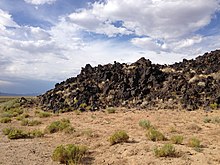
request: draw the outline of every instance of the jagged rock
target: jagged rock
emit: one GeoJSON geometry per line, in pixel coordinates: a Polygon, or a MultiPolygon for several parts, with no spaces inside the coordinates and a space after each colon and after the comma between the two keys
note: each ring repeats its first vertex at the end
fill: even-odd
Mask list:
{"type": "Polygon", "coordinates": [[[81,73],[75,77],[70,78],[65,81],[56,84],[55,88],[38,97],[39,101],[39,105],[46,109],[51,109],[55,110],[64,109],[96,110],[112,106],[122,106],[130,108],[132,107],[149,108],[155,107],[160,108],[176,108],[180,105],[187,110],[194,110],[200,107],[207,107],[211,104],[220,104],[220,51],[218,50],[198,57],[194,60],[188,60],[184,59],[183,62],[172,64],[174,65],[156,65],[151,63],[151,61],[144,58],[139,59],[137,62],[131,64],[131,65],[114,62],[114,64],[100,65],[93,67],[89,64],[82,68],[81,73]]]}

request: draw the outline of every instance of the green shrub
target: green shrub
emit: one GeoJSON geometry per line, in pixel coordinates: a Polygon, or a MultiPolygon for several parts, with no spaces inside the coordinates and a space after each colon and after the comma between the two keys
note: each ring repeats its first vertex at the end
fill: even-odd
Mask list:
{"type": "Polygon", "coordinates": [[[217,109],[218,108],[218,104],[216,103],[212,103],[214,104],[210,104],[210,108],[213,109],[217,109]]]}
{"type": "Polygon", "coordinates": [[[139,122],[139,126],[145,129],[148,129],[152,127],[151,122],[148,120],[142,119],[144,120],[140,120],[139,122]]]}
{"type": "Polygon", "coordinates": [[[195,138],[191,138],[190,140],[189,138],[188,145],[189,147],[198,148],[202,147],[201,146],[201,143],[199,139],[195,138]]]}
{"type": "Polygon", "coordinates": [[[20,106],[19,99],[13,99],[11,100],[10,100],[6,102],[3,103],[2,108],[5,112],[6,111],[16,108],[19,108],[20,106]]]}
{"type": "Polygon", "coordinates": [[[43,137],[44,135],[45,134],[41,131],[40,130],[26,131],[15,128],[6,128],[4,129],[3,130],[3,134],[8,136],[9,139],[19,139],[30,138],[39,137],[43,137]]]}
{"type": "Polygon", "coordinates": [[[44,133],[40,130],[34,130],[30,132],[31,136],[34,137],[43,137],[44,135],[44,133]]]}
{"type": "Polygon", "coordinates": [[[213,120],[210,118],[206,118],[208,117],[204,118],[203,122],[205,123],[209,123],[213,120]]]}
{"type": "Polygon", "coordinates": [[[211,118],[206,118],[202,121],[205,123],[211,123],[216,124],[220,123],[220,117],[215,117],[211,118]]]}
{"type": "Polygon", "coordinates": [[[30,117],[30,115],[26,113],[24,114],[23,114],[19,116],[15,117],[17,118],[15,119],[19,121],[24,119],[30,117]]]}
{"type": "Polygon", "coordinates": [[[65,146],[61,145],[59,146],[53,151],[52,158],[53,161],[57,161],[61,163],[70,164],[76,164],[80,163],[82,159],[85,155],[87,151],[87,147],[83,146],[78,146],[73,144],[69,144],[65,146]]]}
{"type": "Polygon", "coordinates": [[[9,139],[17,139],[26,138],[30,138],[31,137],[29,132],[26,132],[22,130],[14,128],[5,128],[3,131],[4,134],[7,135],[9,139]]]}
{"type": "Polygon", "coordinates": [[[182,144],[183,140],[183,136],[179,135],[176,135],[171,137],[171,142],[175,144],[182,144]]]}
{"type": "Polygon", "coordinates": [[[32,120],[24,119],[21,121],[21,125],[24,126],[35,126],[40,124],[43,122],[36,120],[32,120]]]}
{"type": "Polygon", "coordinates": [[[0,119],[0,122],[3,123],[9,123],[13,120],[9,117],[4,117],[0,119]]]}
{"type": "Polygon", "coordinates": [[[176,157],[177,155],[177,153],[174,146],[171,144],[166,144],[160,148],[155,148],[154,150],[155,156],[160,157],[176,157]]]}
{"type": "Polygon", "coordinates": [[[50,124],[46,129],[46,132],[53,133],[60,131],[62,131],[67,128],[70,127],[71,127],[70,122],[68,119],[62,119],[59,121],[55,121],[50,124]]]}
{"type": "Polygon", "coordinates": [[[150,128],[146,134],[147,138],[152,141],[162,141],[166,140],[165,136],[160,132],[154,128],[150,128]]]}
{"type": "Polygon", "coordinates": [[[39,115],[37,116],[41,118],[46,118],[51,116],[52,114],[50,112],[40,111],[35,111],[35,114],[39,115]]]}
{"type": "Polygon", "coordinates": [[[4,135],[8,135],[14,128],[10,128],[12,127],[8,128],[4,128],[2,131],[4,135]]]}
{"type": "Polygon", "coordinates": [[[65,134],[71,134],[75,132],[75,129],[71,126],[69,126],[65,128],[64,131],[65,134]]]}
{"type": "Polygon", "coordinates": [[[129,138],[129,137],[125,131],[119,130],[121,131],[116,131],[111,137],[110,135],[109,141],[111,145],[117,144],[118,143],[127,142],[129,138]]]}
{"type": "Polygon", "coordinates": [[[17,116],[22,114],[23,112],[23,110],[18,108],[14,108],[7,110],[3,111],[3,114],[2,112],[1,117],[17,117],[17,116]]]}
{"type": "Polygon", "coordinates": [[[212,121],[212,123],[216,123],[214,124],[219,123],[220,123],[220,117],[214,117],[212,121]]]}
{"type": "Polygon", "coordinates": [[[107,108],[106,112],[107,110],[107,113],[111,114],[116,112],[116,109],[112,108],[107,108]]]}

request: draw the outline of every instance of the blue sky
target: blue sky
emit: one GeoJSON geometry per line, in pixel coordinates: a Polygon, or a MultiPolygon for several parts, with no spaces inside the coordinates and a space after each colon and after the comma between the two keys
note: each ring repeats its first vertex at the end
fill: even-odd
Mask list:
{"type": "Polygon", "coordinates": [[[1,72],[0,77],[0,92],[17,93],[41,93],[53,87],[55,83],[77,75],[85,64],[89,63],[94,66],[100,64],[112,63],[113,61],[126,62],[133,62],[142,57],[148,58],[155,63],[165,64],[170,64],[185,58],[191,59],[206,52],[220,48],[220,0],[153,0],[101,0],[97,1],[93,0],[0,0],[0,68],[1,72]]]}

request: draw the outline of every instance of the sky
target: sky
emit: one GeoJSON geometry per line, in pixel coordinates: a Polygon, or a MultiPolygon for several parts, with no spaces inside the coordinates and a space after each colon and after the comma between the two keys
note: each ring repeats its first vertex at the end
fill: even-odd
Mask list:
{"type": "Polygon", "coordinates": [[[210,51],[215,50],[220,48],[220,0],[111,0],[8,0],[0,0],[0,92],[25,94],[28,93],[42,93],[53,88],[55,83],[63,81],[80,73],[81,67],[88,63],[94,66],[101,64],[113,63],[115,61],[126,63],[134,62],[143,57],[150,59],[153,63],[166,64],[182,61],[182,58],[191,59],[210,51]]]}

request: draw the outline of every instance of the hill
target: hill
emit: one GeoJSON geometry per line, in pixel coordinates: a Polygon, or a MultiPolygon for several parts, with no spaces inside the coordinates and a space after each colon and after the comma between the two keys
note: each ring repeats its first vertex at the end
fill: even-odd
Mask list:
{"type": "Polygon", "coordinates": [[[91,110],[96,110],[108,107],[125,107],[130,108],[132,107],[153,109],[158,108],[169,109],[180,108],[184,108],[188,110],[194,110],[200,108],[204,108],[208,111],[210,107],[215,109],[220,103],[220,50],[216,50],[198,57],[196,59],[188,60],[184,59],[182,62],[171,65],[158,65],[154,64],[149,60],[142,58],[130,65],[123,63],[114,62],[114,64],[100,65],[93,67],[89,64],[82,68],[81,73],[75,77],[70,78],[62,82],[55,85],[55,88],[38,97],[39,101],[39,105],[46,109],[51,109],[56,110],[60,109],[67,111],[72,109],[91,110]]]}

